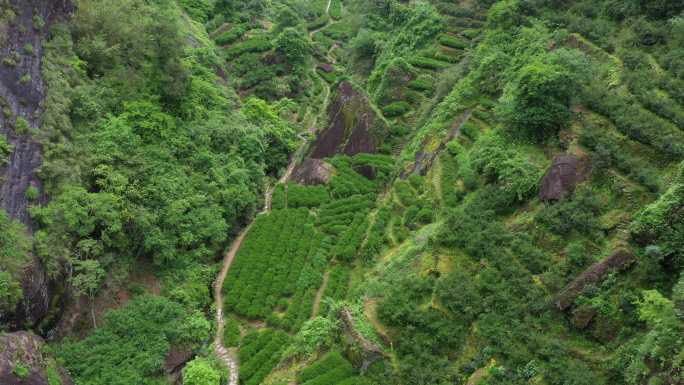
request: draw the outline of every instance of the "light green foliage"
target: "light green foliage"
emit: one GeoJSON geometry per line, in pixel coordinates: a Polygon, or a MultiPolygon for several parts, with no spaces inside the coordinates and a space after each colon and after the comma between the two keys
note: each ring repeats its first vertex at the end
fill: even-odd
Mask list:
{"type": "Polygon", "coordinates": [[[7,142],[7,140],[5,136],[4,135],[0,135],[0,165],[6,164],[13,150],[13,146],[7,142]]]}
{"type": "Polygon", "coordinates": [[[324,349],[331,346],[333,342],[333,338],[339,326],[337,320],[319,316],[305,322],[300,330],[295,336],[290,347],[284,354],[286,358],[298,355],[309,356],[320,349],[324,349]]]}
{"type": "Polygon", "coordinates": [[[29,133],[30,126],[26,118],[20,116],[15,119],[14,128],[15,132],[19,135],[25,135],[29,133]]]}
{"type": "Polygon", "coordinates": [[[15,362],[14,366],[11,372],[21,380],[23,380],[27,379],[30,373],[30,370],[28,366],[21,362],[15,362]]]}
{"type": "Polygon", "coordinates": [[[8,272],[4,271],[0,271],[0,309],[10,310],[14,310],[14,309],[22,298],[23,292],[21,287],[21,283],[8,272]]]}
{"type": "Polygon", "coordinates": [[[40,194],[40,192],[37,187],[36,187],[32,185],[27,188],[25,192],[25,196],[29,201],[33,201],[37,200],[40,194]]]}
{"type": "Polygon", "coordinates": [[[640,320],[645,322],[648,328],[647,334],[641,338],[627,368],[626,377],[629,384],[638,384],[645,378],[654,377],[664,381],[671,376],[678,377],[678,373],[684,364],[684,341],[682,336],[684,332],[684,322],[676,317],[674,303],[661,295],[658,291],[652,290],[643,291],[643,299],[637,303],[640,320]],[[652,360],[657,363],[655,370],[649,368],[646,364],[646,360],[652,360]]]}
{"type": "Polygon", "coordinates": [[[22,290],[20,280],[24,269],[30,261],[30,257],[31,245],[25,227],[16,221],[10,219],[4,210],[0,210],[0,311],[9,311],[14,309],[22,297],[22,290]]]}
{"type": "Polygon", "coordinates": [[[295,148],[295,131],[289,124],[280,117],[274,107],[270,105],[265,101],[257,98],[249,98],[243,107],[242,111],[250,122],[260,127],[265,134],[266,142],[268,146],[266,157],[272,165],[273,169],[279,169],[286,165],[288,160],[287,155],[295,148]]]}
{"type": "Polygon", "coordinates": [[[219,385],[221,379],[220,375],[207,359],[200,358],[196,358],[187,364],[183,370],[183,384],[190,385],[219,385]]]}
{"type": "Polygon", "coordinates": [[[512,202],[525,200],[535,193],[543,170],[542,170],[519,153],[514,151],[501,135],[491,134],[481,136],[471,154],[471,159],[473,167],[489,180],[499,185],[506,199],[512,202]]]}

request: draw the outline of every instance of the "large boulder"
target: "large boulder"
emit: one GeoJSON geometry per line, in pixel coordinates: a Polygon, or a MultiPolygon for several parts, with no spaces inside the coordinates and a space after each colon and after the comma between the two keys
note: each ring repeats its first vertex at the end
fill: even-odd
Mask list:
{"type": "Polygon", "coordinates": [[[630,250],[621,248],[616,250],[610,255],[600,261],[595,263],[584,271],[565,287],[556,297],[555,304],[559,310],[565,310],[571,307],[576,299],[581,295],[588,286],[600,284],[607,277],[612,273],[622,272],[630,267],[636,260],[634,253],[630,250]]]}
{"type": "Polygon", "coordinates": [[[539,196],[542,201],[558,201],[567,197],[573,193],[576,185],[580,180],[580,162],[578,158],[572,155],[565,154],[555,157],[552,165],[543,178],[541,182],[539,196]]]}
{"type": "Polygon", "coordinates": [[[44,342],[42,338],[31,333],[25,331],[0,335],[0,384],[5,385],[52,385],[58,376],[62,385],[73,385],[73,381],[63,368],[58,367],[55,360],[43,352],[44,342]],[[53,379],[52,383],[49,378],[53,379]]]}
{"type": "Polygon", "coordinates": [[[332,176],[333,166],[319,159],[308,158],[297,166],[293,172],[291,179],[295,182],[305,185],[316,185],[327,184],[332,176]]]}
{"type": "Polygon", "coordinates": [[[337,154],[354,155],[360,153],[375,153],[379,141],[385,134],[379,131],[387,130],[384,124],[376,115],[367,96],[347,81],[342,81],[338,87],[332,102],[327,109],[329,126],[320,133],[313,145],[311,158],[320,159],[331,157],[337,154]]]}

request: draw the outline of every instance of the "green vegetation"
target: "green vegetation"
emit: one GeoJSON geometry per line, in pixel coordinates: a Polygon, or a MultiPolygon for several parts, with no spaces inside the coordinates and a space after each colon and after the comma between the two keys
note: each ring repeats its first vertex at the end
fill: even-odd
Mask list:
{"type": "MultiPolygon", "coordinates": [[[[58,357],[64,361],[70,372],[84,384],[127,384],[143,382],[154,383],[161,375],[164,358],[172,345],[183,345],[198,346],[209,337],[210,324],[200,313],[189,312],[179,304],[162,297],[144,296],[135,299],[124,308],[111,311],[106,315],[104,324],[82,341],[67,341],[58,346],[57,351],[58,357]],[[107,351],[106,355],[99,354],[100,351],[107,351]]],[[[202,363],[194,363],[198,367],[191,370],[192,377],[207,374],[202,363]]]]}
{"type": "MultiPolygon", "coordinates": [[[[32,234],[0,212],[0,315],[10,314],[22,300],[22,272],[36,257],[57,286],[50,310],[57,317],[63,299],[75,294],[90,307],[69,338],[51,342],[58,358],[79,385],[166,384],[163,365],[168,353],[180,347],[194,353],[181,378],[189,385],[227,384],[227,369],[210,352],[214,336],[237,350],[241,385],[389,384],[538,385],[681,384],[684,283],[684,7],[680,1],[575,0],[571,2],[512,0],[446,1],[279,0],[263,1],[197,0],[78,0],[69,19],[32,20],[32,27],[44,31],[42,48],[19,44],[2,61],[22,88],[42,84],[19,68],[25,56],[40,54],[46,95],[39,116],[16,117],[7,101],[0,105],[13,133],[39,142],[42,148],[41,187],[19,192],[31,205],[32,234]],[[216,337],[211,290],[229,243],[249,226],[221,288],[225,326],[216,337]],[[283,177],[287,167],[317,153],[328,153],[319,185],[304,185],[283,177]],[[113,294],[132,297],[129,302],[108,311],[113,294]],[[262,211],[266,187],[273,187],[272,206],[262,211]],[[366,98],[348,98],[345,81],[366,98]]],[[[17,15],[0,0],[0,29],[17,15]]],[[[7,163],[14,148],[0,139],[0,166],[7,163]]],[[[56,319],[49,318],[40,327],[50,328],[56,319]]],[[[310,179],[296,168],[297,180],[310,179]]]]}
{"type": "Polygon", "coordinates": [[[289,339],[288,335],[280,331],[266,330],[259,332],[255,332],[246,336],[241,347],[240,354],[240,380],[246,384],[253,385],[259,385],[263,380],[273,369],[279,363],[281,354],[289,339]]]}
{"type": "Polygon", "coordinates": [[[214,368],[208,360],[196,358],[188,363],[183,370],[183,383],[190,385],[220,385],[221,381],[221,377],[217,370],[214,368]]]}

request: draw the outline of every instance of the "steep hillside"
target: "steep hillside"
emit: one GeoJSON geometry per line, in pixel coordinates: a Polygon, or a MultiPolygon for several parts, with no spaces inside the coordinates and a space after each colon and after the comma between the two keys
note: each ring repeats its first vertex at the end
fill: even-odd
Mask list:
{"type": "MultiPolygon", "coordinates": [[[[56,5],[64,18],[53,17],[33,42],[42,71],[40,83],[22,84],[44,102],[18,104],[39,113],[26,133],[16,134],[16,119],[3,118],[10,170],[21,150],[40,161],[33,193],[24,192],[32,233],[10,218],[29,219],[10,210],[0,220],[0,318],[9,329],[31,328],[47,338],[56,360],[38,361],[36,373],[61,364],[78,385],[182,383],[186,385],[445,384],[482,385],[684,384],[684,7],[680,1],[432,0],[428,1],[296,0],[249,1],[207,0],[75,0],[73,9],[56,5]],[[43,302],[44,314],[37,320],[23,315],[32,293],[20,285],[22,269],[36,256],[55,289],[43,302]],[[18,138],[39,147],[18,147],[18,138]]],[[[0,1],[7,31],[25,31],[11,16],[17,5],[0,1]]],[[[5,46],[14,53],[25,38],[10,34],[5,46]]],[[[15,74],[17,66],[5,65],[2,73],[15,74]]],[[[3,189],[22,188],[7,179],[3,189]]],[[[1,91],[16,83],[3,80],[1,91]]]]}

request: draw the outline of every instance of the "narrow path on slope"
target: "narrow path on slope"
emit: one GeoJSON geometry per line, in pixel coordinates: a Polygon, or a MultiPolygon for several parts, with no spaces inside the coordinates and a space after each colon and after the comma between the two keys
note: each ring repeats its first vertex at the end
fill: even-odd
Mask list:
{"type": "Polygon", "coordinates": [[[238,369],[237,352],[235,348],[228,349],[224,347],[222,339],[224,326],[222,288],[229,269],[246,235],[251,228],[251,224],[244,229],[234,241],[229,250],[224,257],[223,266],[215,284],[214,291],[215,289],[216,317],[217,326],[215,340],[215,350],[216,354],[226,365],[229,369],[230,373],[229,382],[230,385],[238,385],[238,369]]]}
{"type": "MultiPolygon", "coordinates": [[[[223,344],[222,337],[225,323],[223,309],[223,286],[228,272],[240,248],[254,221],[252,221],[239,235],[233,242],[229,250],[225,255],[222,268],[214,287],[217,327],[214,342],[216,355],[229,368],[229,385],[239,385],[239,365],[237,353],[237,348],[226,348],[223,344]]],[[[285,172],[276,184],[268,188],[264,194],[264,209],[258,214],[266,214],[271,211],[273,193],[277,185],[287,183],[299,159],[307,147],[308,141],[304,140],[292,157],[285,172]]],[[[317,66],[313,65],[313,75],[319,78],[325,85],[325,95],[321,109],[308,129],[311,134],[315,133],[319,115],[326,113],[327,107],[331,93],[331,86],[315,71],[317,66]]],[[[309,39],[313,42],[313,34],[331,25],[329,11],[332,1],[329,0],[326,10],[328,21],[325,25],[317,30],[310,32],[309,39]]],[[[322,295],[324,288],[327,284],[328,273],[325,273],[323,286],[320,290],[322,295]]]]}
{"type": "Polygon", "coordinates": [[[323,278],[323,281],[320,288],[318,290],[315,297],[312,312],[311,318],[315,318],[318,314],[321,301],[329,280],[329,271],[325,271],[323,278]]]}

